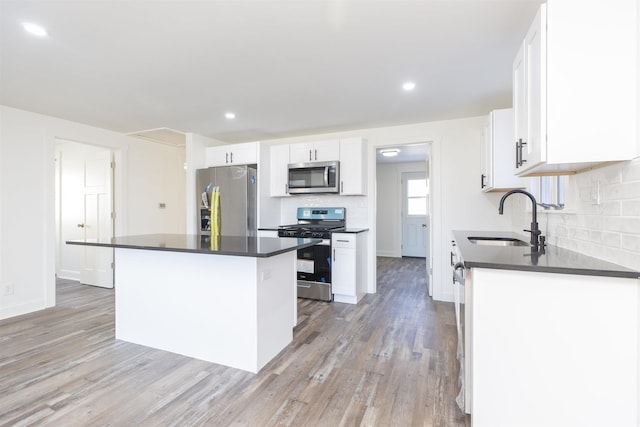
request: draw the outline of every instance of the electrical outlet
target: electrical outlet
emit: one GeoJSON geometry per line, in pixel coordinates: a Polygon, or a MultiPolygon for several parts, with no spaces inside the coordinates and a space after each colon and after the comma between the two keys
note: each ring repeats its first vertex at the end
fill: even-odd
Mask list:
{"type": "Polygon", "coordinates": [[[14,283],[12,282],[7,282],[2,285],[2,295],[5,296],[9,296],[14,294],[15,288],[14,283]]]}

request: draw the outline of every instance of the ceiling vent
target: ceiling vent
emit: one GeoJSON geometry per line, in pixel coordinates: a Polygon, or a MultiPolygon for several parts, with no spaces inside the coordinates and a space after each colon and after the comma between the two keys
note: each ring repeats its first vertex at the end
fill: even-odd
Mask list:
{"type": "Polygon", "coordinates": [[[145,140],[178,147],[183,147],[186,143],[186,137],[185,133],[167,128],[158,128],[156,129],[152,129],[133,132],[126,134],[129,136],[140,138],[145,140]]]}

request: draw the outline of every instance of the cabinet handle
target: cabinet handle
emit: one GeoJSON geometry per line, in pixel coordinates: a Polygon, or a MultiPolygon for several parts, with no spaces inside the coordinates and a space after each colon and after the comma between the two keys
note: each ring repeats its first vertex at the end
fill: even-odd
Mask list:
{"type": "Polygon", "coordinates": [[[84,228],[85,226],[85,224],[77,224],[77,227],[80,228],[84,228]]]}
{"type": "Polygon", "coordinates": [[[453,260],[454,254],[453,252],[450,252],[450,265],[453,266],[454,264],[453,260]]]}
{"type": "Polygon", "coordinates": [[[486,175],[485,174],[481,174],[481,189],[482,189],[486,186],[484,182],[484,181],[486,177],[486,175]]]}
{"type": "Polygon", "coordinates": [[[336,251],[337,250],[333,249],[333,260],[335,263],[336,259],[336,251]]]}
{"type": "MultiPolygon", "coordinates": [[[[347,243],[350,241],[348,240],[340,239],[336,239],[337,242],[342,242],[347,243]]],[[[334,248],[334,252],[335,254],[335,250],[334,248]]]]}
{"type": "Polygon", "coordinates": [[[344,191],[344,185],[343,181],[341,181],[340,188],[340,192],[343,193],[344,191]]]}
{"type": "Polygon", "coordinates": [[[523,159],[523,155],[522,151],[524,146],[528,144],[527,143],[522,141],[522,139],[519,139],[516,143],[516,168],[523,166],[523,165],[526,161],[527,160],[523,159]]]}
{"type": "Polygon", "coordinates": [[[225,153],[225,163],[228,164],[229,162],[229,153],[227,153],[229,152],[225,153]]]}
{"type": "Polygon", "coordinates": [[[312,151],[310,148],[309,153],[309,161],[312,161],[312,151]]]}
{"type": "Polygon", "coordinates": [[[230,156],[230,163],[233,163],[233,154],[231,151],[230,156]]]}
{"type": "Polygon", "coordinates": [[[288,194],[288,184],[285,183],[285,194],[288,194]]]}
{"type": "Polygon", "coordinates": [[[315,149],[314,152],[315,159],[313,160],[317,160],[317,149],[315,149]]]}

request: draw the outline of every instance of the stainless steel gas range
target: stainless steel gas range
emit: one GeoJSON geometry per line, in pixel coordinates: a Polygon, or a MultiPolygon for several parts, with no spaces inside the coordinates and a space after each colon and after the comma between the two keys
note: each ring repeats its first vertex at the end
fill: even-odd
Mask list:
{"type": "Polygon", "coordinates": [[[278,230],[278,237],[313,238],[323,239],[321,243],[304,249],[298,250],[297,255],[297,285],[298,297],[327,301],[332,301],[331,276],[332,255],[331,246],[331,233],[345,230],[346,218],[346,208],[297,208],[297,215],[298,222],[295,224],[280,226],[278,230]]]}

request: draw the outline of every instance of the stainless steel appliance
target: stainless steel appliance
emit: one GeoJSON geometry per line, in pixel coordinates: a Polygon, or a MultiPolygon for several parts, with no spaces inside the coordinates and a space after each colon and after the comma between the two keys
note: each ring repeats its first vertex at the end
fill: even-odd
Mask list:
{"type": "Polygon", "coordinates": [[[339,193],[339,161],[325,162],[293,163],[288,165],[288,194],[330,193],[339,193]]]}
{"type": "Polygon", "coordinates": [[[219,188],[221,203],[221,234],[229,236],[240,236],[253,237],[257,235],[257,165],[240,165],[238,166],[230,166],[214,167],[196,170],[196,189],[198,201],[198,215],[200,234],[210,233],[211,229],[210,204],[212,192],[215,186],[219,188]]]}
{"type": "Polygon", "coordinates": [[[345,230],[346,208],[298,208],[297,213],[298,223],[290,225],[280,226],[278,232],[278,237],[317,238],[323,239],[321,243],[304,249],[298,250],[297,255],[297,287],[298,297],[327,301],[332,301],[331,277],[331,233],[345,230]]]}

